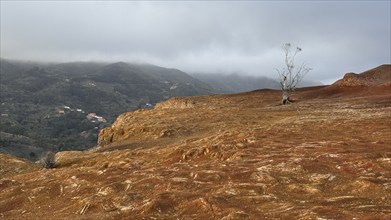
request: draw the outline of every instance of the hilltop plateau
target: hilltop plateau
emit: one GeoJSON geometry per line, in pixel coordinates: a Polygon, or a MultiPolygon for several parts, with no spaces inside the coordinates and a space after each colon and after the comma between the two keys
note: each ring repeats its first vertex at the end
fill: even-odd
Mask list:
{"type": "Polygon", "coordinates": [[[0,155],[0,218],[9,219],[233,219],[391,219],[391,72],[390,65],[384,65],[362,74],[349,74],[333,85],[298,89],[290,96],[296,101],[289,105],[280,105],[281,91],[266,89],[237,94],[173,98],[158,104],[153,109],[143,109],[121,114],[110,127],[100,130],[98,146],[86,151],[64,151],[56,154],[56,169],[41,169],[35,164],[6,155],[0,155]],[[346,83],[352,79],[361,82],[367,82],[368,78],[375,79],[369,83],[346,83]]]}

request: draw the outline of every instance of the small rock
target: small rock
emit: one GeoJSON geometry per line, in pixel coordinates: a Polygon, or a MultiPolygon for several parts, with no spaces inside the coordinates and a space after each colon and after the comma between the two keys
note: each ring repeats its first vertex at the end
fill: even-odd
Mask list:
{"type": "Polygon", "coordinates": [[[258,182],[267,183],[275,183],[276,181],[276,179],[267,173],[265,172],[255,172],[250,175],[250,179],[258,182]]]}

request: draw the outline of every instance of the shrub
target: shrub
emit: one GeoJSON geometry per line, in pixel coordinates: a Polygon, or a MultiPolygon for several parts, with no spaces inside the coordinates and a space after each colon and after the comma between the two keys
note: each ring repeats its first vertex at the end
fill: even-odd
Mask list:
{"type": "Polygon", "coordinates": [[[39,162],[41,165],[43,167],[47,169],[54,168],[56,166],[55,159],[55,155],[52,151],[42,152],[39,162]]]}

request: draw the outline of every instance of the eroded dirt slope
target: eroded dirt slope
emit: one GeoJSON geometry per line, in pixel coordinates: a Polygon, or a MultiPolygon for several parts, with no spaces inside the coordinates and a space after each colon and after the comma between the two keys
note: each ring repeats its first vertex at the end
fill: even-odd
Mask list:
{"type": "Polygon", "coordinates": [[[291,105],[279,105],[280,91],[262,90],[242,94],[173,99],[160,104],[154,109],[125,113],[119,117],[112,127],[101,131],[98,147],[86,152],[61,152],[56,155],[58,167],[50,170],[42,169],[2,176],[0,180],[0,218],[9,219],[218,219],[391,219],[391,88],[368,89],[369,93],[356,93],[348,88],[338,89],[338,96],[332,96],[326,86],[299,90],[292,97],[298,101],[291,105]]]}

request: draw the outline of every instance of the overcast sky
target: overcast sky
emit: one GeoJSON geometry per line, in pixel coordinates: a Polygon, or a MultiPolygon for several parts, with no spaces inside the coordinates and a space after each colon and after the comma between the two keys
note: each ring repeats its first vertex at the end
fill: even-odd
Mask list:
{"type": "Polygon", "coordinates": [[[1,1],[1,57],[10,59],[65,62],[72,61],[128,61],[146,62],[166,67],[177,68],[187,72],[239,73],[251,75],[275,77],[275,68],[281,68],[285,59],[281,46],[287,41],[304,49],[298,56],[298,63],[305,62],[314,70],[308,74],[308,79],[317,80],[327,83],[342,77],[345,72],[361,72],[385,63],[391,63],[390,1],[244,1],[217,1],[213,2],[201,1],[174,1],[170,2],[158,1],[147,2],[109,1],[1,1]]]}

